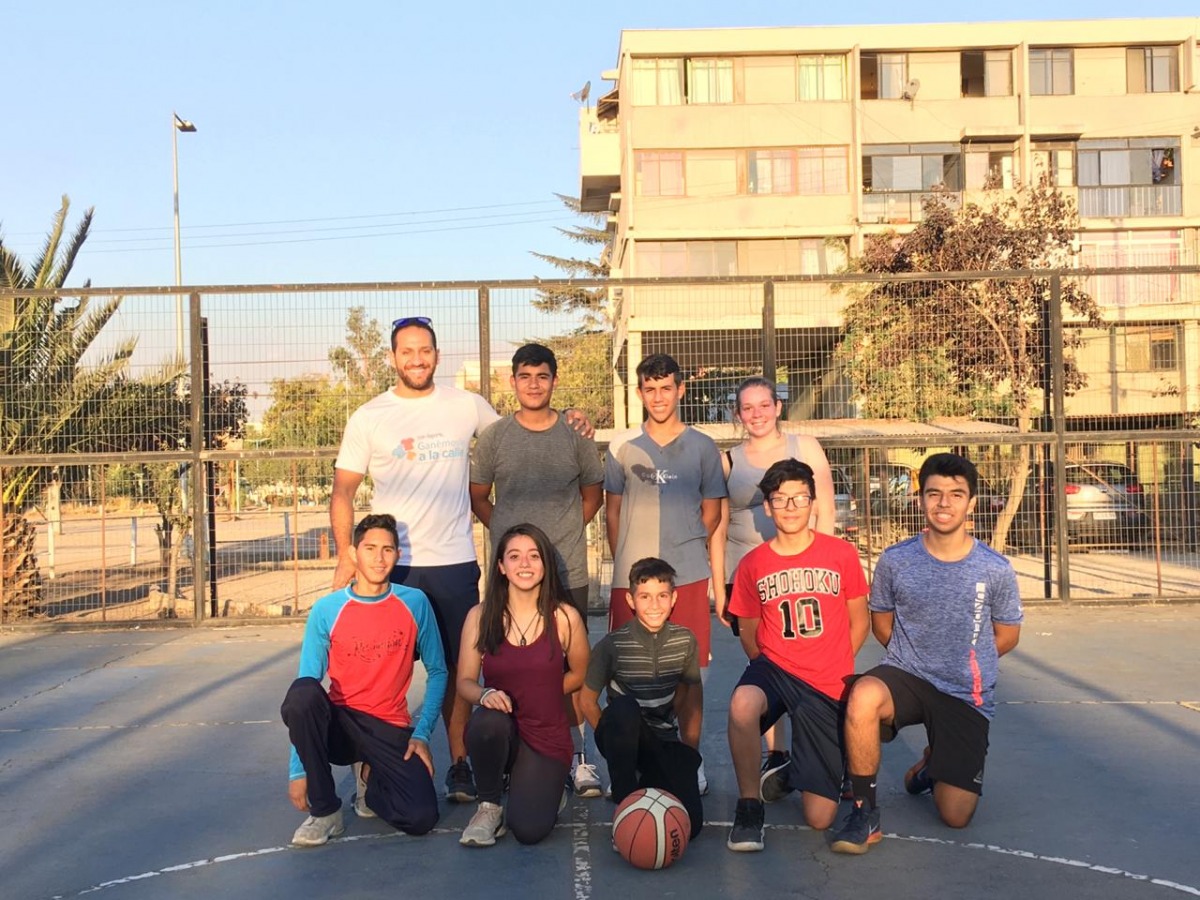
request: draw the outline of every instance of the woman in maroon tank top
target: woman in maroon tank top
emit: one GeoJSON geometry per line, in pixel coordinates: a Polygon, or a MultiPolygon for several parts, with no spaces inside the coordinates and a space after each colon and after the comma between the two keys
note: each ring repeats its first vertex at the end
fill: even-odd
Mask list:
{"type": "Polygon", "coordinates": [[[554,564],[554,550],[544,532],[529,524],[513,526],[501,537],[482,603],[470,611],[463,629],[457,674],[459,695],[478,706],[469,722],[466,741],[481,803],[459,841],[465,846],[490,846],[510,828],[521,843],[534,844],[549,834],[557,819],[573,749],[563,696],[581,688],[588,663],[589,646],[581,617],[568,601],[554,564]],[[502,805],[504,775],[510,776],[507,810],[502,805]]]}

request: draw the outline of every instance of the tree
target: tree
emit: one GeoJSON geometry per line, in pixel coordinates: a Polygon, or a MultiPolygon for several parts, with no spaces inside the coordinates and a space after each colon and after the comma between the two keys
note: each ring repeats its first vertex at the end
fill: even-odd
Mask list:
{"type": "Polygon", "coordinates": [[[385,391],[395,383],[395,372],[391,364],[383,330],[377,319],[367,319],[365,307],[358,306],[348,309],[345,345],[331,348],[327,355],[335,373],[353,393],[369,396],[385,391]]]}
{"type": "MultiPolygon", "coordinates": [[[[555,229],[572,241],[598,250],[596,260],[557,256],[531,251],[534,256],[561,271],[567,278],[605,279],[609,276],[612,234],[606,229],[607,213],[586,213],[581,210],[579,200],[571,195],[555,194],[564,206],[584,219],[585,224],[555,229]]],[[[584,322],[579,331],[593,331],[610,324],[607,311],[608,293],[606,286],[575,286],[539,288],[532,303],[535,308],[548,314],[563,313],[580,313],[584,322]]]]}
{"type": "MultiPolygon", "coordinates": [[[[938,415],[1012,416],[1023,433],[1032,429],[1038,390],[1046,386],[1047,313],[1050,301],[1050,278],[1001,279],[984,275],[966,280],[919,279],[868,284],[853,294],[845,312],[845,335],[836,356],[870,414],[884,413],[926,419],[938,415]]],[[[1079,223],[1074,203],[1043,178],[1038,183],[955,210],[935,195],[924,204],[923,220],[907,235],[886,234],[868,237],[863,255],[851,264],[852,271],[882,275],[1068,268],[1079,223]]],[[[1007,502],[997,521],[992,545],[1002,552],[1029,473],[1029,446],[1018,446],[1007,502]]],[[[1061,295],[1064,306],[1093,327],[1101,323],[1098,306],[1074,279],[1063,279],[1061,295]]],[[[1071,393],[1086,383],[1070,352],[1081,344],[1076,334],[1064,333],[1066,390],[1071,393]]]]}
{"type": "MultiPolygon", "coordinates": [[[[608,330],[560,335],[534,341],[550,348],[559,362],[558,383],[554,393],[554,406],[558,409],[575,408],[584,412],[595,428],[611,428],[613,424],[611,357],[612,351],[612,334],[608,330]]],[[[506,373],[498,372],[492,375],[492,398],[495,409],[503,416],[516,411],[517,403],[506,373]]]]}
{"type": "MultiPolygon", "coordinates": [[[[128,374],[129,361],[136,345],[136,338],[123,339],[85,366],[81,359],[90,352],[103,329],[120,307],[120,297],[95,304],[86,295],[72,302],[58,297],[26,296],[22,292],[62,289],[91,227],[93,209],[87,210],[69,238],[65,234],[70,202],[65,195],[40,253],[27,265],[0,240],[0,289],[7,293],[0,301],[0,390],[3,414],[0,420],[0,449],[5,456],[97,451],[116,448],[121,440],[106,432],[113,420],[103,412],[133,384],[128,374]]],[[[43,600],[35,548],[35,530],[25,517],[26,509],[54,479],[51,466],[10,467],[5,473],[2,498],[4,517],[2,556],[5,615],[27,616],[38,614],[43,600]]],[[[155,377],[172,381],[179,373],[166,368],[155,377]]],[[[124,428],[126,436],[139,433],[137,426],[124,428]]]]}

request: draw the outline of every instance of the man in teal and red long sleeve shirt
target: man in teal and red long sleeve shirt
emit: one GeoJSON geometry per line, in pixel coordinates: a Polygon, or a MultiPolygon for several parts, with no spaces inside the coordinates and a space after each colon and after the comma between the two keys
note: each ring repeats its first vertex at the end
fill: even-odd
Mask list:
{"type": "Polygon", "coordinates": [[[424,592],[389,582],[397,556],[396,520],[390,514],[367,515],[354,530],[355,579],[350,585],[319,599],[309,612],[297,677],[289,689],[280,710],[292,745],[288,792],[293,806],[310,814],[293,835],[294,845],[317,846],[345,830],[330,765],[354,765],[357,784],[355,811],[361,816],[382,818],[394,827],[409,834],[425,834],[438,822],[438,812],[429,739],[441,708],[448,676],[434,614],[424,592]],[[427,671],[426,690],[419,720],[414,725],[406,702],[417,651],[427,671]],[[328,675],[328,692],[322,685],[328,675]]]}

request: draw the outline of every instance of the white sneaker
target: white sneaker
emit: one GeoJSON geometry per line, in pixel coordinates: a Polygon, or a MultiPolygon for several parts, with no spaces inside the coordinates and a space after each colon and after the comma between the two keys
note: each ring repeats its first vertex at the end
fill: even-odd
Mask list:
{"type": "Polygon", "coordinates": [[[597,797],[602,794],[602,785],[595,766],[581,760],[576,763],[572,777],[574,793],[579,797],[590,798],[597,797]]]}
{"type": "Polygon", "coordinates": [[[309,815],[296,831],[292,839],[292,844],[299,846],[319,846],[324,844],[331,838],[341,834],[345,831],[342,811],[339,809],[330,815],[319,817],[309,815]]]}
{"type": "Polygon", "coordinates": [[[356,782],[356,794],[354,802],[354,809],[357,816],[363,818],[374,818],[378,815],[368,807],[366,803],[365,796],[367,788],[366,782],[362,775],[363,762],[356,762],[352,766],[356,782]]]}
{"type": "Polygon", "coordinates": [[[697,776],[699,792],[701,796],[707,795],[709,790],[708,782],[705,773],[703,761],[701,763],[697,771],[697,776]]]}
{"type": "Polygon", "coordinates": [[[460,844],[464,846],[485,847],[494,845],[497,839],[506,833],[503,806],[481,800],[476,811],[460,838],[460,844]]]}

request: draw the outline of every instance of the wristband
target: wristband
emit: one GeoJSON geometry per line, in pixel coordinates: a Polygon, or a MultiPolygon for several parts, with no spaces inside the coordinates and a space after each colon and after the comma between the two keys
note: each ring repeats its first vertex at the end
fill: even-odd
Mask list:
{"type": "Polygon", "coordinates": [[[481,695],[479,701],[479,705],[483,706],[482,705],[485,698],[491,693],[495,693],[497,689],[493,688],[486,688],[481,695]]]}

